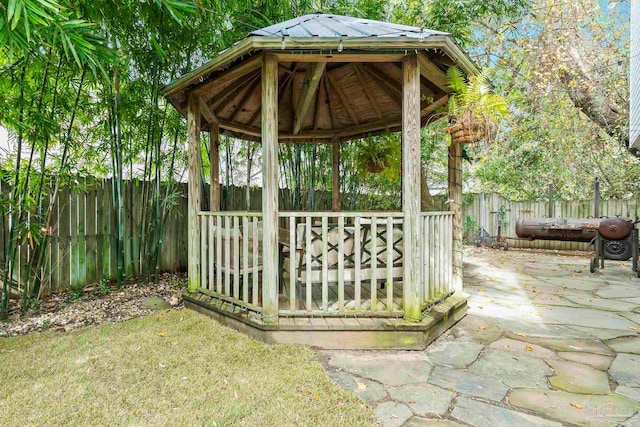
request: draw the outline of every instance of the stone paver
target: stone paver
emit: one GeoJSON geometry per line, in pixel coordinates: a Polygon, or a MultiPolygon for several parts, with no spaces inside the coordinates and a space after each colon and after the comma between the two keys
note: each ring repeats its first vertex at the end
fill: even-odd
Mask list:
{"type": "Polygon", "coordinates": [[[358,375],[359,376],[377,381],[388,386],[396,386],[413,383],[427,383],[433,365],[426,360],[424,355],[419,353],[409,354],[403,354],[403,357],[393,355],[389,353],[378,354],[374,353],[369,354],[337,353],[330,359],[329,364],[335,367],[340,368],[358,375]]]}
{"type": "Polygon", "coordinates": [[[640,403],[620,395],[602,395],[588,396],[560,391],[550,391],[518,389],[510,392],[508,398],[511,405],[543,414],[549,417],[573,424],[589,426],[605,426],[616,425],[629,418],[640,408],[640,403]]]}
{"type": "Polygon", "coordinates": [[[475,374],[466,370],[459,370],[437,366],[432,373],[430,381],[431,383],[450,390],[457,393],[473,396],[495,401],[501,401],[506,395],[508,388],[504,383],[475,374]]]}
{"type": "Polygon", "coordinates": [[[380,419],[385,427],[399,427],[413,415],[410,409],[405,405],[390,401],[379,404],[375,409],[376,414],[380,419]]]}
{"type": "Polygon", "coordinates": [[[589,274],[589,255],[565,256],[536,252],[479,250],[465,257],[465,292],[470,293],[468,314],[424,351],[373,351],[367,352],[345,351],[324,352],[333,381],[373,405],[384,426],[452,426],[465,425],[495,427],[506,426],[559,426],[563,424],[593,426],[640,426],[640,283],[628,263],[609,262],[605,271],[589,274]]]}
{"type": "Polygon", "coordinates": [[[435,343],[426,350],[430,361],[436,364],[440,364],[452,367],[465,367],[473,363],[477,358],[484,346],[480,343],[471,341],[456,340],[444,341],[435,343]]]}
{"type": "Polygon", "coordinates": [[[537,358],[508,351],[489,349],[480,359],[469,368],[471,372],[497,381],[501,381],[511,388],[523,387],[540,388],[549,388],[547,378],[554,373],[545,362],[537,358]]]}
{"type": "Polygon", "coordinates": [[[640,426],[640,412],[636,414],[636,415],[622,423],[622,427],[636,427],[640,426]]]}
{"type": "Polygon", "coordinates": [[[621,384],[633,387],[640,387],[640,355],[629,354],[625,353],[619,353],[612,363],[609,372],[612,377],[620,384],[621,384]]]}
{"type": "Polygon", "coordinates": [[[629,336],[625,337],[621,337],[606,341],[607,343],[614,351],[622,353],[629,353],[640,354],[640,336],[629,336]]]}
{"type": "Polygon", "coordinates": [[[457,419],[472,426],[479,427],[503,427],[526,426],[561,426],[560,423],[555,422],[538,417],[508,409],[462,397],[458,399],[452,412],[452,416],[457,419]]]}
{"type": "Polygon", "coordinates": [[[597,369],[605,371],[609,368],[613,359],[613,356],[607,356],[596,354],[591,353],[575,352],[558,352],[558,356],[564,359],[578,363],[591,366],[597,369]]]}
{"type": "Polygon", "coordinates": [[[401,402],[405,402],[412,410],[417,415],[421,416],[434,415],[438,416],[446,413],[455,394],[448,390],[428,384],[410,384],[403,386],[390,388],[389,392],[391,399],[401,402]]]}
{"type": "Polygon", "coordinates": [[[619,385],[616,389],[615,393],[632,399],[638,402],[640,402],[640,388],[629,387],[624,385],[619,385]]]}
{"type": "Polygon", "coordinates": [[[607,374],[602,371],[596,369],[582,364],[568,361],[552,360],[547,362],[557,374],[549,379],[551,386],[555,389],[582,394],[610,394],[611,392],[607,374]]]}
{"type": "Polygon", "coordinates": [[[604,343],[600,341],[594,340],[554,338],[544,338],[513,335],[514,334],[506,334],[516,339],[529,343],[536,344],[558,351],[584,352],[605,355],[609,355],[613,354],[612,350],[604,343]]]}
{"type": "Polygon", "coordinates": [[[331,379],[344,389],[353,393],[369,403],[383,399],[387,394],[383,385],[366,379],[356,377],[348,373],[341,371],[330,371],[329,375],[331,379]]]}
{"type": "Polygon", "coordinates": [[[555,353],[551,350],[535,344],[530,344],[526,342],[518,340],[514,340],[509,338],[503,338],[491,344],[489,347],[495,349],[506,350],[531,356],[544,359],[551,359],[555,357],[555,353]]]}
{"type": "Polygon", "coordinates": [[[413,417],[405,423],[403,427],[453,427],[464,426],[464,424],[449,420],[445,419],[427,418],[417,417],[413,417]]]}

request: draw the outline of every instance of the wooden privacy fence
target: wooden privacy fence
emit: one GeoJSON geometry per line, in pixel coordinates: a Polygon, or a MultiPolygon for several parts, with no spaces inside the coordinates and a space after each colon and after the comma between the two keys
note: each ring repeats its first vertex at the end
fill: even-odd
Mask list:
{"type": "MultiPolygon", "coordinates": [[[[60,188],[58,199],[53,209],[44,256],[41,290],[44,294],[82,287],[86,284],[115,279],[117,274],[116,242],[117,236],[116,211],[113,206],[111,180],[100,180],[88,184],[82,189],[60,188]]],[[[126,181],[123,186],[124,206],[124,268],[127,278],[140,274],[142,264],[141,245],[142,234],[141,225],[146,200],[143,196],[142,182],[137,181],[126,181]]],[[[159,259],[160,271],[183,271],[187,261],[187,237],[184,218],[188,204],[185,197],[177,197],[175,207],[168,212],[164,225],[164,234],[159,259]]],[[[17,286],[19,292],[26,286],[31,286],[29,270],[35,266],[39,256],[34,249],[38,245],[31,245],[28,241],[18,246],[14,266],[13,281],[17,286]]],[[[4,266],[9,229],[8,217],[5,217],[0,228],[0,259],[4,266]]],[[[184,184],[177,184],[177,192],[185,194],[184,184]]],[[[45,197],[43,206],[49,205],[49,198],[45,197]]],[[[9,190],[6,186],[0,190],[7,194],[9,190]]]]}
{"type": "MultiPolygon", "coordinates": [[[[511,201],[497,194],[474,194],[472,201],[464,206],[464,224],[471,220],[478,226],[482,226],[491,236],[497,235],[497,211],[503,206],[507,223],[502,228],[502,236],[517,237],[515,230],[517,220],[521,218],[545,218],[549,216],[549,201],[511,201]]],[[[583,218],[594,217],[594,200],[567,201],[555,200],[553,204],[553,217],[574,218],[583,218]]],[[[640,202],[637,198],[620,200],[601,200],[599,206],[600,216],[619,216],[635,218],[640,215],[640,202]]],[[[516,248],[529,248],[563,250],[589,250],[589,244],[581,242],[571,242],[536,240],[509,240],[509,246],[516,248]]]]}
{"type": "MultiPolygon", "coordinates": [[[[113,205],[112,180],[96,180],[76,189],[61,188],[58,194],[58,202],[54,205],[49,232],[50,237],[44,256],[42,293],[47,294],[81,287],[87,284],[99,282],[104,279],[115,280],[117,275],[116,241],[117,237],[117,213],[113,205]]],[[[124,272],[126,277],[135,277],[140,274],[144,261],[141,246],[144,237],[141,228],[144,212],[151,205],[145,195],[144,182],[136,180],[123,181],[124,219],[124,272]]],[[[162,272],[187,271],[187,183],[173,184],[173,190],[178,194],[168,212],[164,223],[161,249],[159,255],[159,267],[162,272]]],[[[37,255],[29,242],[17,246],[12,282],[17,284],[17,291],[22,292],[25,286],[31,286],[29,270],[36,262],[37,255]]],[[[246,187],[230,186],[221,188],[223,209],[246,209],[246,187]]],[[[8,216],[0,224],[0,261],[4,267],[9,229],[8,216]]],[[[251,209],[261,209],[261,188],[251,188],[249,198],[251,209]]],[[[320,190],[316,195],[321,210],[330,208],[331,198],[320,190]]],[[[289,189],[280,189],[281,206],[288,206],[291,195],[289,189]]],[[[0,181],[0,192],[9,196],[11,189],[0,181]]],[[[208,194],[208,184],[204,184],[203,191],[205,202],[208,194]]],[[[48,206],[49,198],[45,196],[42,206],[48,206]]]]}

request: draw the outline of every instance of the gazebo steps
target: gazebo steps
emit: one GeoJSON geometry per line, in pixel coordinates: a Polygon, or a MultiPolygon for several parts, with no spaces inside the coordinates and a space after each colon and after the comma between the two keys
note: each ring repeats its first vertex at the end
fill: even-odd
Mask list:
{"type": "Polygon", "coordinates": [[[304,344],[323,349],[394,349],[421,350],[464,316],[467,310],[467,297],[451,296],[434,306],[421,322],[409,322],[397,317],[384,317],[378,313],[374,315],[348,313],[340,316],[305,316],[279,317],[277,324],[264,323],[257,314],[220,301],[208,295],[197,292],[184,294],[185,305],[189,308],[209,316],[222,323],[265,343],[304,344]]]}

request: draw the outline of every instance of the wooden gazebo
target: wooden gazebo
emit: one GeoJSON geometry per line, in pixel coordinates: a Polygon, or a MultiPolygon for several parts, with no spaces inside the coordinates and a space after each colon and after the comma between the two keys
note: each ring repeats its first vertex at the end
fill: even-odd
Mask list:
{"type": "Polygon", "coordinates": [[[478,69],[447,33],[345,16],[314,14],[287,21],[254,32],[201,67],[163,88],[162,93],[188,119],[189,159],[189,291],[185,296],[186,304],[266,342],[304,343],[326,348],[422,348],[464,315],[467,301],[462,291],[461,223],[462,181],[461,145],[453,144],[449,149],[449,212],[420,212],[420,129],[438,109],[446,106],[450,91],[446,84],[446,69],[455,64],[470,75],[478,69]],[[402,212],[341,212],[339,200],[339,143],[378,133],[402,131],[402,212]],[[330,143],[333,147],[333,212],[285,212],[278,209],[278,143],[330,143]],[[262,143],[262,212],[220,212],[218,136],[222,133],[262,143]],[[201,210],[201,131],[208,131],[211,170],[209,211],[201,210]]]}

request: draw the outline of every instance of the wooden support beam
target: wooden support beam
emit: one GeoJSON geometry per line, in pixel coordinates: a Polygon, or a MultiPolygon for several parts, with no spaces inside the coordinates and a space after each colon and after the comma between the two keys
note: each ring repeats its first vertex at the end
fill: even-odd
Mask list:
{"type": "Polygon", "coordinates": [[[420,287],[420,240],[419,236],[420,228],[420,219],[421,195],[420,191],[421,175],[420,132],[420,73],[417,55],[412,55],[404,60],[402,66],[403,75],[402,120],[402,206],[404,217],[403,227],[404,261],[403,298],[406,319],[410,321],[419,321],[421,313],[421,305],[419,297],[420,287]]]}
{"type": "Polygon", "coordinates": [[[273,53],[281,62],[327,63],[378,63],[401,62],[407,56],[404,52],[400,53],[340,53],[324,54],[301,52],[303,53],[275,51],[273,53]]]}
{"type": "Polygon", "coordinates": [[[206,101],[201,97],[200,98],[200,110],[201,114],[210,125],[219,122],[213,111],[210,109],[206,101]]]}
{"type": "Polygon", "coordinates": [[[210,211],[220,211],[220,191],[219,168],[219,124],[217,123],[210,122],[209,126],[210,148],[209,152],[210,158],[210,211]]]}
{"type": "Polygon", "coordinates": [[[331,87],[345,107],[352,121],[357,125],[359,122],[354,110],[348,99],[337,82],[330,73],[326,73],[327,79],[331,87]]]}
{"type": "Polygon", "coordinates": [[[262,73],[262,124],[261,128],[262,154],[262,176],[263,184],[262,209],[263,231],[263,322],[268,323],[278,323],[278,296],[279,274],[278,225],[278,130],[278,62],[276,57],[272,55],[265,55],[262,73]]]}
{"type": "Polygon", "coordinates": [[[312,65],[307,69],[303,86],[303,90],[300,95],[297,107],[295,111],[293,130],[293,134],[299,133],[303,122],[308,112],[310,106],[318,87],[320,81],[326,67],[326,62],[318,62],[310,64],[312,65]]]}
{"type": "Polygon", "coordinates": [[[201,115],[200,106],[200,97],[194,94],[190,94],[188,101],[188,112],[187,119],[188,123],[189,169],[188,196],[188,224],[189,228],[188,247],[188,291],[195,292],[197,288],[201,286],[200,279],[200,225],[198,219],[198,213],[201,209],[201,169],[200,122],[201,115]]]}
{"type": "Polygon", "coordinates": [[[340,201],[340,170],[339,166],[340,162],[340,143],[339,138],[335,137],[332,142],[332,209],[335,213],[341,210],[340,201]]]}
{"type": "Polygon", "coordinates": [[[453,282],[452,286],[456,294],[461,294],[463,289],[463,268],[462,245],[463,234],[462,219],[463,210],[462,207],[463,198],[462,179],[463,168],[462,155],[462,145],[458,143],[453,143],[449,146],[448,153],[448,182],[449,202],[450,210],[454,212],[453,223],[453,235],[451,236],[453,240],[452,267],[453,273],[452,278],[453,282]]]}
{"type": "Polygon", "coordinates": [[[428,59],[426,55],[421,52],[418,56],[418,60],[420,64],[420,71],[421,75],[431,82],[441,90],[446,93],[449,93],[453,91],[447,86],[447,81],[448,79],[446,73],[441,70],[438,66],[428,59]]]}

